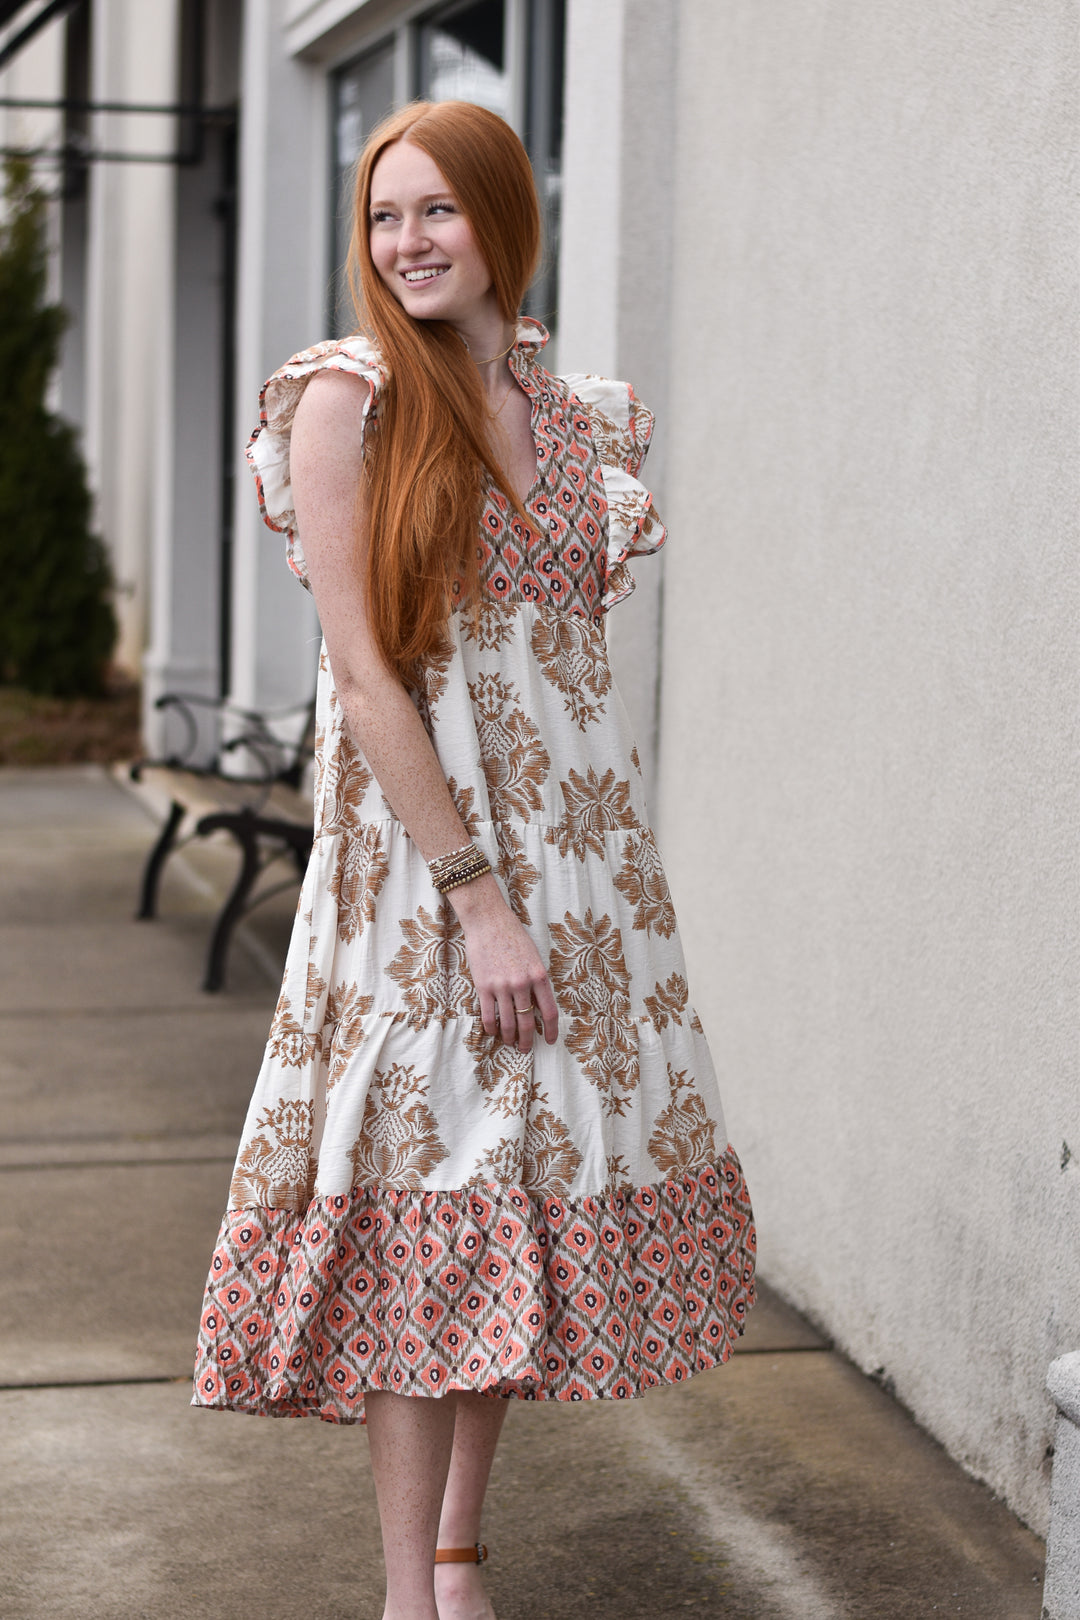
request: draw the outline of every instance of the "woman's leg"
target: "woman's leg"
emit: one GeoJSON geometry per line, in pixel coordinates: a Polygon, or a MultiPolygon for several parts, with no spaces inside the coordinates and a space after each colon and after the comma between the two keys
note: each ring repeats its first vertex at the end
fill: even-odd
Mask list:
{"type": "MultiPolygon", "coordinates": [[[[444,1494],[438,1532],[438,1546],[466,1548],[481,1540],[481,1520],[485,1491],[508,1403],[504,1399],[464,1393],[458,1395],[452,1454],[444,1494]]],[[[483,1587],[480,1568],[474,1564],[438,1564],[435,1583],[440,1620],[494,1620],[494,1614],[483,1587]]]]}
{"type": "Polygon", "coordinates": [[[436,1398],[369,1392],[365,1401],[371,1460],[379,1510],[386,1569],[387,1591],[383,1620],[439,1620],[434,1587],[434,1556],[438,1540],[439,1520],[455,1437],[456,1398],[452,1395],[436,1398]]]}

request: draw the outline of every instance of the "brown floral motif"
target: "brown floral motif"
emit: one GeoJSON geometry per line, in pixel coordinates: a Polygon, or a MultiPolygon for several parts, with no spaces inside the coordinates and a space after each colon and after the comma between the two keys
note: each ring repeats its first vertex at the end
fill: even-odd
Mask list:
{"type": "Polygon", "coordinates": [[[621,428],[608,416],[593,404],[588,409],[593,441],[600,461],[610,467],[620,467],[629,470],[636,459],[634,447],[629,428],[621,428]]]}
{"type": "Polygon", "coordinates": [[[633,1187],[629,1168],[623,1155],[608,1154],[606,1163],[607,1173],[607,1189],[611,1192],[616,1192],[633,1187]]]}
{"type": "Polygon", "coordinates": [[[668,1107],[657,1117],[648,1145],[649,1153],[661,1172],[672,1180],[716,1162],[715,1123],[708,1116],[703,1099],[693,1088],[693,1081],[686,1078],[686,1071],[674,1072],[669,1064],[668,1072],[671,1100],[668,1107]]]}
{"type": "Polygon", "coordinates": [[[496,825],[496,833],[500,854],[499,870],[506,886],[510,905],[525,928],[531,926],[532,921],[527,903],[530,895],[540,880],[540,871],[526,859],[524,840],[509,822],[499,821],[496,825]]]}
{"type": "Polygon", "coordinates": [[[363,1019],[373,1010],[374,996],[361,994],[354,983],[341,982],[327,997],[325,1019],[320,1036],[320,1049],[328,1064],[326,1086],[327,1092],[333,1089],[343,1074],[351,1058],[365,1038],[363,1019]]]}
{"type": "Polygon", "coordinates": [[[366,1102],[360,1134],[350,1153],[354,1184],[393,1186],[419,1190],[425,1178],[448,1156],[448,1150],[439,1138],[436,1116],[421,1098],[428,1093],[427,1076],[415,1073],[412,1066],[393,1063],[388,1071],[376,1071],[366,1102]]]}
{"type": "Polygon", "coordinates": [[[601,698],[610,690],[612,677],[602,638],[583,618],[554,611],[537,613],[530,644],[545,677],[564,697],[565,707],[581,730],[604,714],[605,706],[601,698]]]}
{"type": "Polygon", "coordinates": [[[636,1088],[639,1078],[638,1052],[631,1015],[630,982],[619,932],[606,914],[597,920],[589,909],[581,920],[566,912],[563,924],[551,924],[552,947],[549,970],[555,995],[571,1024],[564,1042],[600,1094],[607,1113],[624,1113],[628,1094],[636,1088]]]}
{"type": "Polygon", "coordinates": [[[642,520],[640,530],[635,539],[634,548],[637,554],[647,554],[658,549],[663,539],[663,525],[654,508],[650,505],[642,520]]]}
{"type": "Polygon", "coordinates": [[[343,837],[329,890],[338,903],[337,931],[342,942],[350,943],[362,933],[365,923],[374,922],[376,899],[389,874],[389,865],[378,823],[367,823],[343,837]]]}
{"type": "Polygon", "coordinates": [[[638,821],[630,802],[630,783],[616,780],[614,769],[607,770],[601,778],[590,765],[584,777],[572,768],[561,783],[566,809],[562,821],[549,827],[545,834],[546,842],[555,846],[564,858],[571,852],[583,863],[588,850],[605,859],[605,836],[607,832],[638,826],[638,821]]]}
{"type": "Polygon", "coordinates": [[[481,650],[498,650],[513,636],[517,610],[501,603],[488,600],[479,600],[475,611],[467,610],[463,617],[463,627],[465,639],[476,643],[481,650]]]}
{"type": "MultiPolygon", "coordinates": [[[[568,1196],[575,1176],[581,1165],[581,1159],[565,1123],[550,1108],[540,1107],[529,1113],[522,1135],[504,1136],[492,1150],[477,1161],[476,1179],[519,1187],[528,1192],[564,1198],[568,1196]]],[[[541,1093],[534,1101],[547,1102],[541,1093]]]]}
{"type": "Polygon", "coordinates": [[[447,635],[436,650],[417,664],[413,692],[415,704],[429,736],[434,736],[434,717],[437,704],[449,685],[447,673],[454,658],[453,644],[447,635]]]}
{"type": "Polygon", "coordinates": [[[317,726],[314,738],[314,788],[313,797],[315,805],[321,802],[323,777],[325,769],[325,762],[326,734],[325,729],[317,726]]]}
{"type": "Polygon", "coordinates": [[[684,976],[674,972],[664,985],[657,981],[654,995],[644,997],[644,1004],[651,1020],[658,1031],[662,1031],[671,1022],[680,1024],[688,1002],[688,986],[684,976]]]}
{"type": "Polygon", "coordinates": [[[417,1027],[433,1019],[444,1025],[461,1013],[472,1014],[476,1011],[475,990],[468,970],[464,943],[459,926],[450,907],[444,903],[437,918],[420,906],[414,918],[401,919],[398,926],[405,941],[385,971],[400,987],[410,1011],[410,1023],[417,1027]]]}
{"type": "Polygon", "coordinates": [[[524,820],[542,807],[542,788],[550,768],[550,758],[541,740],[539,730],[518,705],[521,699],[515,687],[492,674],[483,674],[468,685],[477,718],[477,732],[493,818],[498,821],[516,816],[524,820]]]}
{"type": "Polygon", "coordinates": [[[360,815],[360,807],[373,778],[363,761],[357,748],[346,733],[342,731],[338,738],[337,746],[326,765],[325,812],[322,830],[329,832],[347,832],[361,829],[363,825],[360,815]]]}
{"type": "MultiPolygon", "coordinates": [[[[268,1052],[286,1067],[301,1067],[312,1058],[319,1049],[319,1036],[306,1028],[294,1014],[291,1000],[283,988],[276,1007],[268,1039],[268,1052]]],[[[310,959],[307,965],[305,996],[305,1010],[310,1012],[327,987],[310,959]]],[[[310,949],[314,950],[315,938],[310,941],[310,949]]]]}
{"type": "Polygon", "coordinates": [[[644,505],[648,497],[639,488],[609,502],[609,519],[632,536],[631,544],[634,551],[643,545],[648,529],[652,527],[647,515],[648,509],[644,505]]]}
{"type": "Polygon", "coordinates": [[[268,1053],[285,1066],[300,1068],[313,1057],[318,1048],[318,1037],[305,1030],[293,1013],[290,999],[283,991],[278,1001],[269,1035],[268,1053]]]}
{"type": "Polygon", "coordinates": [[[484,1094],[486,1107],[508,1118],[518,1119],[525,1115],[533,1092],[533,1054],[524,1054],[503,1042],[499,1036],[488,1036],[478,1019],[466,1038],[466,1047],[473,1059],[476,1083],[484,1094]]]}
{"type": "Polygon", "coordinates": [[[608,604],[620,601],[633,592],[636,587],[636,582],[628,565],[623,559],[609,568],[606,576],[604,598],[608,604]]]}
{"type": "Polygon", "coordinates": [[[634,930],[669,937],[675,932],[676,919],[664,871],[654,839],[648,829],[627,839],[622,868],[614,884],[635,909],[633,924],[634,930]]]}
{"type": "Polygon", "coordinates": [[[641,763],[638,748],[636,742],[632,747],[630,756],[631,761],[639,775],[641,774],[641,763]]]}
{"type": "Polygon", "coordinates": [[[474,839],[479,833],[481,821],[475,802],[476,794],[472,787],[459,788],[454,775],[447,778],[447,786],[469,837],[474,839]]]}
{"type": "Polygon", "coordinates": [[[264,1207],[288,1210],[297,1213],[304,1210],[311,1198],[314,1176],[311,1148],[313,1129],[313,1104],[308,1101],[280,1099],[276,1107],[264,1109],[256,1124],[256,1134],[246,1142],[238,1158],[230,1189],[229,1202],[231,1208],[264,1207]]]}

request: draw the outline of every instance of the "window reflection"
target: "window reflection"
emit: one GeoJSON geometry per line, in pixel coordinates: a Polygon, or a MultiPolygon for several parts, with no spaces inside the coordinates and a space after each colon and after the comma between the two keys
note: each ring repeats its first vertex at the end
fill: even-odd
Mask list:
{"type": "Polygon", "coordinates": [[[420,96],[433,100],[459,99],[472,101],[506,118],[510,109],[510,87],[505,61],[505,0],[472,0],[449,8],[419,26],[420,96]]]}
{"type": "Polygon", "coordinates": [[[345,271],[352,221],[352,196],[356,161],[370,132],[393,108],[394,74],[394,46],[392,41],[343,68],[334,76],[332,106],[333,123],[334,209],[332,225],[331,262],[334,267],[330,291],[332,335],[340,336],[355,330],[355,317],[345,271]]]}

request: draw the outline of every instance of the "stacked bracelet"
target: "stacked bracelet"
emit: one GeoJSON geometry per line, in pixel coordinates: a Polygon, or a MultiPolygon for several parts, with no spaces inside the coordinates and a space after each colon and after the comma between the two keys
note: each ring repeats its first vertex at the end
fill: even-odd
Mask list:
{"type": "Polygon", "coordinates": [[[492,868],[486,856],[471,842],[463,848],[432,860],[428,863],[434,886],[440,894],[445,894],[456,888],[469,883],[491,872],[492,868]]]}

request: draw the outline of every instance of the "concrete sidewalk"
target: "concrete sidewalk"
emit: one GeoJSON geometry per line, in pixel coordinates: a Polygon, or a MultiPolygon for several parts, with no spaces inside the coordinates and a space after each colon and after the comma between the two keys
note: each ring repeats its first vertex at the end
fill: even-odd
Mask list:
{"type": "MultiPolygon", "coordinates": [[[[140,863],[155,834],[144,808],[101,770],[0,771],[0,1086],[5,1126],[0,1151],[3,1316],[0,1320],[0,1613],[8,1620],[232,1620],[379,1620],[382,1588],[377,1523],[363,1431],[191,1411],[188,1401],[194,1327],[241,1122],[261,1053],[296,895],[275,900],[234,946],[228,991],[211,998],[197,989],[215,896],[233,857],[212,847],[172,861],[158,923],[132,922],[140,863]]],[[[964,1615],[973,1620],[1039,1620],[1043,1545],[767,1290],[730,1365],[630,1406],[514,1405],[496,1467],[485,1534],[492,1551],[489,1586],[501,1620],[852,1620],[964,1615]]]]}

